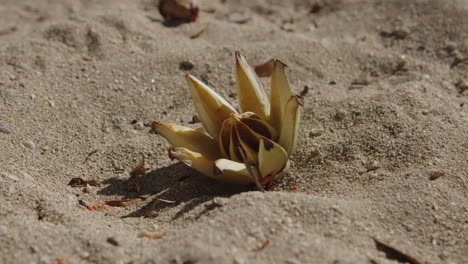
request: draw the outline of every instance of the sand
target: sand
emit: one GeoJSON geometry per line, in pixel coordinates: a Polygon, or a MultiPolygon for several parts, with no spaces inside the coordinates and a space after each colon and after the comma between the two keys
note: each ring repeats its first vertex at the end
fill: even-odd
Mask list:
{"type": "MultiPolygon", "coordinates": [[[[468,1],[324,0],[310,13],[314,1],[251,0],[199,1],[202,10],[197,22],[171,27],[163,24],[155,1],[99,0],[1,0],[0,8],[0,263],[371,263],[403,263],[374,242],[374,238],[412,257],[421,263],[468,263],[467,232],[467,159],[468,1]],[[307,88],[299,141],[289,175],[267,192],[258,192],[255,188],[218,183],[167,157],[168,143],[146,125],[154,121],[171,122],[197,128],[201,124],[190,124],[195,111],[183,76],[189,73],[203,80],[238,108],[234,74],[234,51],[241,51],[253,66],[276,57],[287,64],[289,79],[296,94],[307,88]],[[106,201],[142,197],[125,207],[98,207],[106,201]],[[75,177],[99,181],[100,186],[74,187],[67,185],[75,177]],[[236,12],[250,19],[244,25],[227,21],[225,16],[236,12]],[[148,169],[147,174],[131,177],[130,172],[143,159],[148,169]],[[193,63],[193,68],[180,66],[183,61],[193,63]]],[[[261,78],[267,88],[269,78],[261,78]]]]}

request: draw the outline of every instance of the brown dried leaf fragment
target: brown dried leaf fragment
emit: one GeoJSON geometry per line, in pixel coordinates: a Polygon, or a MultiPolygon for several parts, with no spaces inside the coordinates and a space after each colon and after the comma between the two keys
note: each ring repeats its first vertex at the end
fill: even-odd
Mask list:
{"type": "Polygon", "coordinates": [[[257,247],[251,250],[254,252],[258,252],[262,250],[267,247],[270,242],[271,241],[267,239],[263,244],[258,247],[257,247]]]}
{"type": "Polygon", "coordinates": [[[145,168],[145,160],[141,160],[137,166],[130,171],[130,176],[132,177],[136,177],[142,175],[144,175],[149,169],[150,168],[145,168]]]}
{"type": "Polygon", "coordinates": [[[190,124],[201,123],[201,121],[199,117],[197,116],[199,115],[194,115],[193,114],[192,119],[189,123],[190,124]]]}
{"type": "Polygon", "coordinates": [[[304,89],[298,94],[302,97],[303,97],[307,95],[309,91],[310,88],[306,85],[302,88],[304,89]]]}
{"type": "Polygon", "coordinates": [[[437,172],[434,172],[430,175],[429,180],[431,180],[432,181],[437,179],[445,175],[445,173],[440,171],[435,171],[437,172]]]}
{"type": "Polygon", "coordinates": [[[311,5],[310,12],[312,14],[319,13],[324,7],[325,6],[323,2],[321,1],[316,1],[311,5]]]}
{"type": "Polygon", "coordinates": [[[384,252],[387,258],[393,260],[397,260],[398,262],[414,264],[421,264],[423,263],[419,261],[414,258],[387,244],[382,242],[377,239],[373,237],[370,237],[374,240],[377,250],[384,252]]]}
{"type": "Polygon", "coordinates": [[[72,187],[82,187],[87,185],[94,186],[100,186],[100,184],[95,180],[86,180],[82,178],[78,177],[74,178],[72,178],[68,184],[69,185],[72,187]]]}
{"type": "Polygon", "coordinates": [[[191,1],[187,0],[160,0],[158,7],[159,11],[165,20],[179,20],[191,22],[195,22],[198,18],[199,8],[192,3],[191,1]]]}
{"type": "Polygon", "coordinates": [[[143,232],[139,234],[138,237],[141,238],[159,239],[160,239],[164,236],[163,235],[155,234],[150,234],[146,232],[143,232]]]}
{"type": "Polygon", "coordinates": [[[266,62],[262,64],[255,66],[255,71],[259,78],[260,77],[268,77],[272,75],[273,70],[275,62],[275,60],[273,59],[271,59],[266,62]]]}
{"type": "Polygon", "coordinates": [[[133,204],[137,203],[141,201],[141,199],[125,199],[121,200],[116,200],[106,201],[105,204],[109,206],[118,207],[126,207],[132,204],[133,204]]]}
{"type": "Polygon", "coordinates": [[[195,39],[199,37],[207,28],[208,27],[207,25],[197,30],[192,31],[192,33],[190,35],[190,39],[195,39]]]}

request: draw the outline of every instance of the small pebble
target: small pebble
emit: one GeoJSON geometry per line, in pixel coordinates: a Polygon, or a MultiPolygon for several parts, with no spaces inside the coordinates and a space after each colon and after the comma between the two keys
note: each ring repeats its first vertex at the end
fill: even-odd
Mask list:
{"type": "Polygon", "coordinates": [[[180,70],[187,71],[192,70],[195,66],[192,62],[188,61],[182,61],[181,63],[180,61],[179,68],[180,70]]]}
{"type": "Polygon", "coordinates": [[[380,165],[378,161],[374,160],[371,160],[367,162],[366,167],[367,171],[374,171],[380,168],[380,165]]]}
{"type": "Polygon", "coordinates": [[[233,13],[225,17],[225,21],[226,20],[233,23],[243,24],[251,20],[251,18],[243,15],[239,13],[233,13]]]}
{"type": "Polygon", "coordinates": [[[7,128],[0,124],[0,132],[2,132],[6,134],[11,134],[12,132],[11,130],[7,128]]]}
{"type": "Polygon", "coordinates": [[[297,29],[296,28],[295,24],[288,22],[286,22],[281,25],[281,29],[287,32],[293,32],[297,29]]]}
{"type": "Polygon", "coordinates": [[[19,178],[15,176],[10,174],[6,174],[5,176],[10,179],[16,182],[19,181],[19,178]]]}
{"type": "Polygon", "coordinates": [[[456,43],[451,41],[447,41],[445,44],[445,47],[446,51],[450,53],[457,49],[457,45],[456,43]]]}
{"type": "Polygon", "coordinates": [[[439,258],[443,259],[447,259],[449,257],[449,253],[445,251],[444,251],[439,254],[439,258]]]}
{"type": "Polygon", "coordinates": [[[119,246],[119,242],[114,238],[113,237],[109,237],[108,239],[107,237],[107,242],[112,245],[115,246],[119,246]]]}
{"type": "Polygon", "coordinates": [[[21,173],[23,177],[26,181],[34,181],[34,178],[27,173],[25,172],[21,172],[21,173]]]}
{"type": "Polygon", "coordinates": [[[133,124],[133,128],[136,130],[141,130],[145,129],[145,126],[143,122],[139,120],[137,121],[133,124]]]}
{"type": "Polygon", "coordinates": [[[312,137],[316,137],[321,136],[324,131],[323,128],[314,128],[310,130],[309,135],[312,137]]]}
{"type": "Polygon", "coordinates": [[[17,192],[18,192],[17,185],[15,184],[11,184],[9,187],[9,192],[13,194],[17,192]]]}
{"type": "Polygon", "coordinates": [[[346,111],[339,109],[341,110],[338,110],[335,114],[334,118],[339,121],[344,119],[346,116],[346,111]]]}
{"type": "Polygon", "coordinates": [[[83,189],[83,190],[84,193],[88,193],[92,192],[92,188],[91,185],[87,184],[86,185],[83,189]]]}
{"type": "Polygon", "coordinates": [[[36,147],[36,146],[32,141],[28,140],[24,141],[23,140],[23,144],[24,146],[32,151],[34,151],[36,147]]]}

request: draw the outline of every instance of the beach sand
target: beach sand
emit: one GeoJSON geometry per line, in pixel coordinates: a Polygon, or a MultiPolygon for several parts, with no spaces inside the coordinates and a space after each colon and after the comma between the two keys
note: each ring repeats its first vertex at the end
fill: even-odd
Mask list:
{"type": "MultiPolygon", "coordinates": [[[[468,263],[467,232],[467,159],[468,1],[334,0],[312,1],[252,0],[198,1],[201,10],[197,22],[171,26],[165,25],[154,0],[1,0],[0,8],[0,263],[398,263],[408,261],[424,263],[468,263]],[[188,72],[205,82],[238,108],[234,72],[234,51],[243,53],[252,66],[277,58],[288,65],[287,73],[294,92],[299,93],[307,86],[298,146],[293,156],[290,174],[264,194],[251,187],[229,185],[215,182],[167,156],[168,143],[147,126],[153,121],[170,122],[198,128],[201,124],[190,124],[195,111],[184,77],[188,72]],[[76,177],[100,182],[99,186],[73,187],[67,184],[76,177]],[[132,178],[130,172],[143,159],[149,171],[132,178]],[[124,207],[102,207],[105,201],[130,199],[124,207]],[[225,18],[234,13],[246,22],[242,24],[225,18]]],[[[269,78],[262,78],[263,85],[269,90],[269,78]]]]}

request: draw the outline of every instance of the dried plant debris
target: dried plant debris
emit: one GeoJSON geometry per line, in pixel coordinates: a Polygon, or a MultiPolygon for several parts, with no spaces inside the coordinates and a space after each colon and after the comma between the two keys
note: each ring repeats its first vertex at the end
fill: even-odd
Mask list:
{"type": "Polygon", "coordinates": [[[397,28],[399,29],[387,30],[382,30],[379,34],[383,37],[393,38],[399,40],[405,39],[406,38],[410,35],[410,31],[408,29],[404,28],[397,28]]]}
{"type": "Polygon", "coordinates": [[[74,178],[72,178],[68,184],[69,185],[72,187],[84,187],[88,185],[93,186],[100,186],[99,182],[95,180],[86,180],[82,178],[78,177],[74,178]]]}
{"type": "Polygon", "coordinates": [[[109,206],[116,207],[124,207],[131,206],[129,205],[135,204],[142,201],[141,199],[137,198],[135,199],[130,199],[116,200],[106,201],[105,204],[109,206]]]}
{"type": "Polygon", "coordinates": [[[371,82],[368,76],[365,72],[364,72],[360,74],[358,78],[354,79],[351,83],[351,87],[356,86],[365,86],[370,84],[371,82]]]}
{"type": "MultiPolygon", "coordinates": [[[[463,80],[460,80],[455,83],[455,87],[456,87],[459,94],[463,94],[467,89],[468,91],[468,82],[467,82],[463,80]]],[[[1,125],[0,127],[1,129],[1,125]]]]}
{"type": "Polygon", "coordinates": [[[190,124],[201,123],[201,121],[199,117],[198,118],[198,114],[197,116],[196,114],[192,116],[192,120],[188,123],[190,124]]]}
{"type": "Polygon", "coordinates": [[[273,59],[271,59],[266,62],[255,66],[255,71],[258,77],[267,77],[271,76],[274,68],[275,60],[273,59]]]}
{"type": "Polygon", "coordinates": [[[10,27],[12,28],[1,30],[0,31],[0,36],[2,36],[10,34],[16,31],[16,27],[10,27]]]}
{"type": "Polygon", "coordinates": [[[191,34],[190,35],[190,39],[195,39],[197,38],[206,30],[208,26],[207,25],[203,27],[202,27],[199,29],[193,30],[191,34]]]}
{"type": "Polygon", "coordinates": [[[203,211],[201,211],[195,219],[198,219],[203,215],[209,211],[214,210],[216,208],[224,206],[222,204],[218,202],[215,199],[210,202],[212,203],[205,204],[205,207],[203,211]]]}
{"type": "Polygon", "coordinates": [[[266,248],[270,242],[271,241],[267,239],[264,243],[263,242],[261,246],[260,244],[260,246],[253,249],[252,248],[252,252],[258,252],[266,248]]]}
{"type": "Polygon", "coordinates": [[[141,160],[135,168],[133,168],[130,172],[130,176],[132,177],[136,177],[142,175],[144,175],[149,169],[150,168],[145,168],[145,160],[141,160]]]}
{"type": "Polygon", "coordinates": [[[179,65],[179,69],[183,71],[187,71],[192,70],[195,66],[192,62],[188,61],[181,61],[179,65]]]}
{"type": "Polygon", "coordinates": [[[434,172],[430,175],[429,180],[431,180],[432,181],[437,179],[445,175],[445,173],[440,171],[435,171],[437,172],[434,172]]]}
{"type": "Polygon", "coordinates": [[[314,2],[313,2],[310,8],[310,11],[308,11],[312,14],[315,14],[320,12],[325,6],[323,2],[321,1],[316,1],[314,2]]]}
{"type": "Polygon", "coordinates": [[[155,234],[150,234],[146,232],[142,232],[137,236],[140,238],[145,238],[156,239],[160,239],[164,236],[163,235],[155,234]]]}
{"type": "Polygon", "coordinates": [[[106,241],[110,244],[117,247],[118,246],[121,244],[114,238],[112,237],[108,237],[106,241]]]}
{"type": "Polygon", "coordinates": [[[92,155],[98,152],[98,150],[96,149],[94,150],[89,153],[88,154],[83,162],[84,165],[88,160],[89,160],[92,155]]]}
{"type": "Polygon", "coordinates": [[[305,97],[308,93],[310,89],[306,84],[303,88],[303,90],[298,94],[302,97],[305,97]]]}
{"type": "Polygon", "coordinates": [[[403,263],[417,264],[421,264],[423,263],[419,261],[414,258],[387,244],[382,242],[377,239],[373,237],[372,238],[375,243],[377,250],[384,252],[387,258],[393,260],[403,263]]]}
{"type": "Polygon", "coordinates": [[[160,0],[158,7],[160,13],[166,21],[177,21],[190,22],[194,22],[198,19],[199,8],[192,3],[191,1],[187,0],[160,0]]]}

